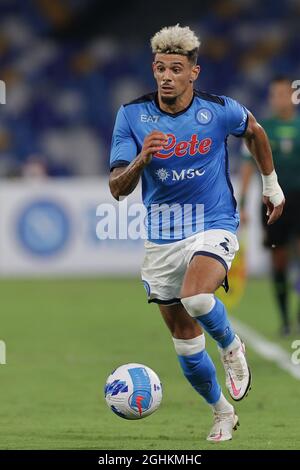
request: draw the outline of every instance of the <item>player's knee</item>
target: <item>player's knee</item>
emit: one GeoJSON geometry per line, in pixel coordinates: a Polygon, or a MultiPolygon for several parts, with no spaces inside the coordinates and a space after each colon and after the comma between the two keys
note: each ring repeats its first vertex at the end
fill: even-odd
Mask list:
{"type": "Polygon", "coordinates": [[[203,333],[202,334],[194,338],[190,339],[184,339],[172,338],[174,344],[175,350],[178,356],[191,356],[205,350],[205,337],[203,333]]]}
{"type": "Polygon", "coordinates": [[[195,318],[196,317],[207,314],[212,310],[215,304],[215,299],[214,294],[210,293],[202,293],[190,297],[186,297],[181,299],[181,303],[189,314],[191,316],[195,318]]]}

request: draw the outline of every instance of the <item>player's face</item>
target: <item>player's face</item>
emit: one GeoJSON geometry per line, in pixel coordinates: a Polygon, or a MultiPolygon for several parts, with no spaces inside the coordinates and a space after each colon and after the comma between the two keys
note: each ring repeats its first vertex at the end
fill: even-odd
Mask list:
{"type": "Polygon", "coordinates": [[[200,67],[191,63],[186,56],[175,54],[158,54],[155,55],[155,60],[153,64],[153,68],[154,76],[156,80],[159,94],[163,102],[168,103],[175,103],[176,99],[185,93],[188,89],[193,87],[193,83],[199,75],[200,67]]]}
{"type": "Polygon", "coordinates": [[[271,84],[269,92],[269,100],[272,111],[276,114],[280,114],[285,112],[293,107],[291,96],[293,91],[289,82],[285,81],[281,81],[283,82],[279,82],[271,84]]]}

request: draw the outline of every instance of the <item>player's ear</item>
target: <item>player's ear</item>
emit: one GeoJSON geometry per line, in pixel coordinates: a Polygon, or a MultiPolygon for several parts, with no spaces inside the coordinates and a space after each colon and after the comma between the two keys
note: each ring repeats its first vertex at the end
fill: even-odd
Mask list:
{"type": "Polygon", "coordinates": [[[199,75],[201,69],[199,65],[194,65],[192,69],[192,77],[193,81],[196,81],[199,75]]]}
{"type": "Polygon", "coordinates": [[[156,64],[154,60],[152,63],[152,70],[155,77],[156,69],[156,64]]]}

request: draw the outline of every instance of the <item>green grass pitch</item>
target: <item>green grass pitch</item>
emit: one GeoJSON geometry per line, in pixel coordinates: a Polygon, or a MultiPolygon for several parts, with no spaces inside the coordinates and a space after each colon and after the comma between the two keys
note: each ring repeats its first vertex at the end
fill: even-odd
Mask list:
{"type": "MultiPolygon", "coordinates": [[[[181,373],[169,334],[155,305],[147,305],[143,288],[138,279],[116,280],[92,279],[74,280],[54,280],[0,281],[1,317],[0,338],[7,343],[7,364],[0,366],[0,391],[1,449],[196,449],[299,449],[300,416],[299,411],[299,382],[273,364],[264,360],[248,347],[248,357],[253,373],[253,387],[248,397],[236,406],[241,425],[231,442],[218,444],[208,443],[205,439],[212,423],[211,411],[186,381],[181,373]],[[118,418],[107,408],[103,394],[104,383],[111,370],[125,362],[139,362],[148,365],[158,373],[164,386],[163,402],[159,410],[145,420],[130,422],[118,418]]],[[[277,342],[277,317],[268,281],[249,281],[243,302],[231,313],[271,339],[277,342]]],[[[215,344],[207,338],[208,349],[217,365],[219,379],[224,385],[224,376],[215,344]]],[[[291,339],[279,343],[290,350],[291,339]]]]}

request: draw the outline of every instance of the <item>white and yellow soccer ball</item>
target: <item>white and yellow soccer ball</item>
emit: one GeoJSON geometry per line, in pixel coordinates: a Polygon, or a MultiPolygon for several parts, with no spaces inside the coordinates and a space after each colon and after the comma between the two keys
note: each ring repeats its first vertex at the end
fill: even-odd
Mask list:
{"type": "Polygon", "coordinates": [[[159,408],[162,398],[162,385],[158,376],[152,369],[142,364],[134,363],[130,363],[121,366],[114,370],[109,376],[106,382],[104,391],[107,404],[112,411],[117,415],[125,419],[134,420],[140,419],[150,415],[159,408]]]}

